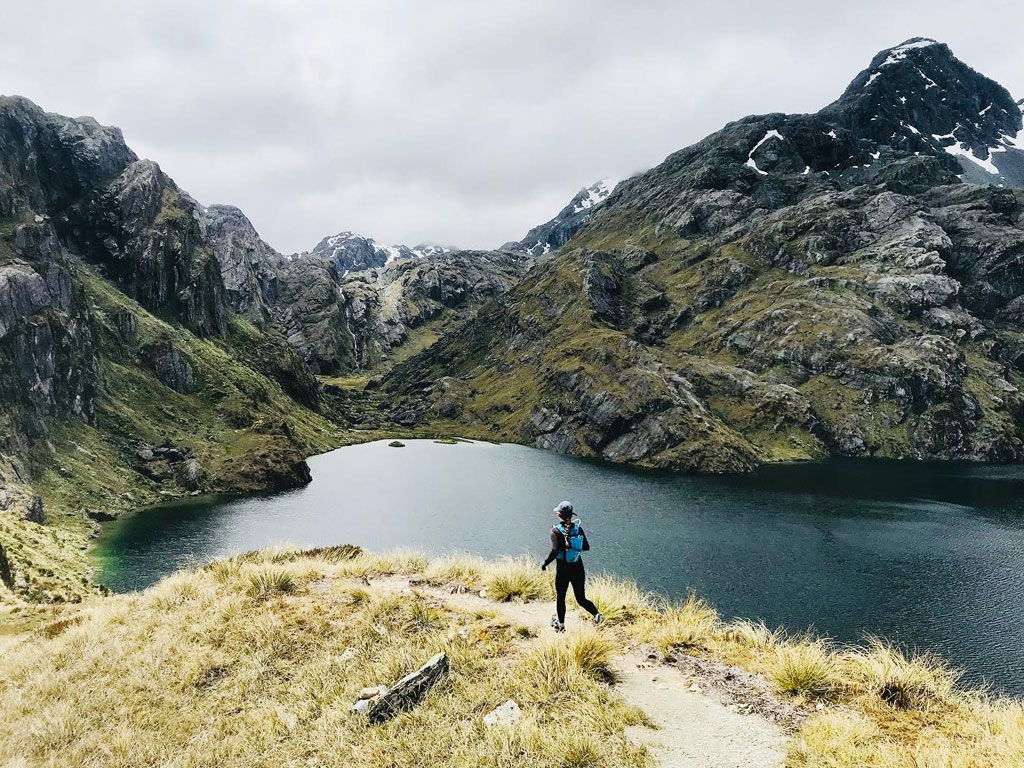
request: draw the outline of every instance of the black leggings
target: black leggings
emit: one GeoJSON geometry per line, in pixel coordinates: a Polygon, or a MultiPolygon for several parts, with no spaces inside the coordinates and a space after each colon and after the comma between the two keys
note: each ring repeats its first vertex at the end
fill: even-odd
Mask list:
{"type": "Polygon", "coordinates": [[[556,569],[555,580],[557,617],[560,622],[564,623],[566,608],[565,598],[569,585],[572,585],[574,597],[579,606],[592,615],[596,615],[598,610],[594,603],[587,599],[585,593],[585,573],[583,562],[569,563],[562,561],[556,561],[556,569]]]}

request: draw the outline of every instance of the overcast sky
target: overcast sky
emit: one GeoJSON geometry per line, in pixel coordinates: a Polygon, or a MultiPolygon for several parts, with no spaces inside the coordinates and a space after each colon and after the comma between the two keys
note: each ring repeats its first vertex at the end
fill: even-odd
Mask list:
{"type": "Polygon", "coordinates": [[[476,248],[495,247],[554,215],[579,188],[605,176],[621,177],[659,163],[666,155],[749,113],[813,111],[834,99],[879,50],[918,34],[943,40],[966,62],[1024,97],[1024,52],[1018,32],[1024,27],[1024,2],[902,2],[668,2],[448,0],[416,1],[169,0],[3,2],[4,41],[0,46],[0,93],[26,95],[48,111],[93,117],[121,128],[138,155],[153,159],[201,203],[229,203],[242,207],[268,242],[286,253],[310,248],[324,235],[347,229],[395,243],[434,241],[476,248]]]}

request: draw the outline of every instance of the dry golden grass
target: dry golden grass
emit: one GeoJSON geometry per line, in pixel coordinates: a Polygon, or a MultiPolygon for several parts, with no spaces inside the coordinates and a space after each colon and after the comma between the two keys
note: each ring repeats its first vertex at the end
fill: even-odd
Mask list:
{"type": "Polygon", "coordinates": [[[625,739],[624,726],[639,721],[636,713],[618,704],[607,688],[596,681],[615,646],[609,637],[593,634],[566,646],[563,679],[573,679],[572,695],[555,695],[540,682],[552,673],[550,656],[515,650],[526,643],[508,624],[453,611],[439,601],[414,594],[392,594],[348,577],[346,573],[387,572],[403,564],[418,573],[424,561],[407,553],[363,560],[353,569],[351,560],[332,562],[300,555],[237,558],[196,571],[176,574],[143,593],[93,599],[78,609],[84,618],[47,638],[42,631],[6,643],[0,673],[0,766],[174,766],[438,766],[644,766],[644,753],[625,739]],[[451,658],[452,674],[415,709],[377,727],[347,711],[362,686],[391,684],[441,649],[451,658]],[[525,713],[521,727],[500,732],[482,726],[482,716],[508,698],[516,698],[525,713]],[[565,735],[574,729],[589,733],[576,742],[565,735]]]}
{"type": "Polygon", "coordinates": [[[791,739],[786,765],[792,768],[1013,768],[1024,765],[1024,707],[959,688],[957,673],[933,656],[909,656],[877,639],[860,648],[842,648],[810,636],[789,637],[749,621],[722,622],[712,607],[694,596],[679,604],[659,601],[628,582],[598,575],[587,586],[611,626],[539,638],[484,611],[472,615],[455,611],[440,598],[392,591],[363,579],[398,573],[436,584],[455,582],[483,588],[493,600],[551,599],[551,574],[541,573],[535,561],[509,559],[492,562],[461,555],[431,560],[416,552],[369,554],[348,547],[306,552],[280,546],[269,552],[249,553],[171,576],[143,593],[91,599],[29,632],[2,637],[0,654],[0,766],[83,766],[195,768],[199,766],[488,766],[519,767],[645,766],[645,753],[625,739],[625,726],[646,722],[643,713],[616,698],[606,683],[612,658],[632,642],[650,643],[666,654],[694,653],[741,665],[772,680],[780,694],[808,704],[811,713],[791,739]],[[392,683],[441,648],[451,659],[452,675],[415,709],[374,727],[347,710],[363,685],[392,683]],[[521,705],[524,717],[516,728],[484,728],[481,716],[510,697],[521,705]]]}
{"type": "Polygon", "coordinates": [[[526,601],[542,598],[552,599],[554,594],[551,576],[541,570],[536,560],[525,557],[518,558],[503,558],[493,563],[485,570],[484,581],[488,597],[499,602],[516,599],[526,601]]]}
{"type": "Polygon", "coordinates": [[[644,617],[651,617],[655,612],[653,598],[639,589],[635,582],[616,578],[603,574],[587,578],[587,596],[595,603],[609,625],[632,622],[644,617]]]}
{"type": "Polygon", "coordinates": [[[834,654],[823,641],[810,639],[803,642],[776,647],[775,660],[771,670],[771,677],[782,692],[810,698],[828,698],[841,688],[840,667],[834,654]]]}
{"type": "Polygon", "coordinates": [[[639,640],[654,645],[666,654],[678,648],[699,648],[705,646],[721,634],[722,625],[716,610],[703,600],[692,595],[682,603],[671,603],[664,605],[660,611],[643,617],[637,624],[635,632],[639,640]]]}

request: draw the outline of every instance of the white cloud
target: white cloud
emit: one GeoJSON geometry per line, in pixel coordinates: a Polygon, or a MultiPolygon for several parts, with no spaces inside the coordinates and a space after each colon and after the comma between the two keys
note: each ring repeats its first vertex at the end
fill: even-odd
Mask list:
{"type": "MultiPolygon", "coordinates": [[[[309,248],[325,234],[348,228],[391,242],[440,241],[470,247],[491,247],[517,237],[558,210],[577,189],[601,177],[629,175],[746,113],[813,110],[834,99],[877,50],[919,34],[946,41],[963,60],[1023,95],[1022,54],[1009,43],[995,46],[983,25],[962,25],[951,1],[822,5],[809,2],[753,3],[569,0],[557,3],[461,0],[257,1],[209,2],[166,0],[78,3],[38,0],[5,10],[5,29],[16,29],[0,51],[0,92],[24,94],[50,111],[91,115],[122,128],[135,151],[154,159],[199,201],[238,204],[270,242],[285,252],[309,248]]],[[[1004,9],[1000,23],[1011,29],[1024,22],[1024,7],[1004,9]]]]}

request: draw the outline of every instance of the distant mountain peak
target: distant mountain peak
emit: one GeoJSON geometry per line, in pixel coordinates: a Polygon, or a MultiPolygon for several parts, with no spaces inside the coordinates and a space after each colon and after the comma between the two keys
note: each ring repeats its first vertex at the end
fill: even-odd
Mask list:
{"type": "Polygon", "coordinates": [[[573,207],[573,213],[578,213],[588,209],[604,201],[611,193],[619,180],[611,177],[600,180],[580,190],[570,203],[573,207]]]}
{"type": "Polygon", "coordinates": [[[324,238],[310,251],[290,257],[297,258],[309,256],[321,257],[333,261],[340,272],[355,271],[382,267],[396,259],[428,257],[451,252],[458,249],[435,243],[426,242],[413,246],[383,244],[374,239],[349,231],[343,231],[324,238]]]}
{"type": "Polygon", "coordinates": [[[523,251],[535,257],[541,256],[559,248],[590,221],[596,207],[603,203],[613,192],[620,179],[607,177],[579,190],[564,208],[552,219],[531,229],[520,241],[507,243],[502,246],[503,250],[523,251]]]}
{"type": "Polygon", "coordinates": [[[1023,143],[1021,107],[1004,87],[960,61],[946,44],[930,38],[916,37],[876,53],[867,68],[857,75],[840,98],[818,114],[855,135],[882,146],[890,146],[901,152],[946,153],[956,158],[965,179],[974,183],[1020,186],[1024,183],[1024,159],[1015,155],[1023,143]]]}

